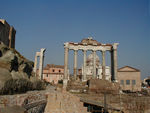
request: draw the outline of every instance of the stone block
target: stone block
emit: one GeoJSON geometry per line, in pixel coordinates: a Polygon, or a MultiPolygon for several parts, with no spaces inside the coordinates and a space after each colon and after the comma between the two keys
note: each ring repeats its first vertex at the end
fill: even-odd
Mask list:
{"type": "Polygon", "coordinates": [[[119,91],[120,87],[118,83],[113,83],[109,81],[105,80],[95,79],[91,79],[88,81],[89,91],[89,92],[102,93],[119,93],[119,91]]]}

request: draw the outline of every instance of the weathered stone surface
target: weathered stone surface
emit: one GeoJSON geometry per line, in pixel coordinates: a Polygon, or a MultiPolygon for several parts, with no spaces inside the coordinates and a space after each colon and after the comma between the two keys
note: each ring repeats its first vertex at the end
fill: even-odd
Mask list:
{"type": "Polygon", "coordinates": [[[16,106],[9,107],[5,107],[0,109],[0,113],[28,113],[25,108],[18,106],[14,105],[16,106]]]}
{"type": "Polygon", "coordinates": [[[69,81],[68,82],[67,87],[67,91],[72,92],[76,93],[74,92],[79,93],[87,92],[88,88],[86,84],[88,84],[86,82],[82,82],[77,80],[71,80],[69,81]]]}
{"type": "Polygon", "coordinates": [[[2,43],[0,43],[0,94],[9,94],[20,93],[25,92],[29,90],[38,89],[36,90],[44,89],[44,84],[43,82],[36,79],[35,81],[29,79],[34,75],[32,69],[33,71],[33,62],[28,60],[25,58],[18,52],[14,49],[11,49],[7,47],[7,46],[2,43]]]}
{"type": "Polygon", "coordinates": [[[27,74],[22,72],[12,71],[11,74],[13,79],[22,79],[20,78],[28,79],[28,75],[27,74]]]}
{"type": "Polygon", "coordinates": [[[45,109],[45,113],[88,113],[87,110],[87,108],[83,106],[83,104],[84,103],[80,102],[80,98],[77,97],[67,92],[63,91],[64,92],[60,92],[50,93],[48,94],[48,98],[47,102],[48,101],[45,109]]]}
{"type": "Polygon", "coordinates": [[[12,79],[11,75],[9,71],[10,70],[8,70],[4,68],[0,68],[0,89],[1,91],[4,86],[6,81],[7,81],[11,79],[12,79]]]}
{"type": "Polygon", "coordinates": [[[19,71],[22,71],[28,75],[31,76],[33,65],[33,63],[32,63],[28,61],[29,62],[25,62],[19,66],[19,71]]]}
{"type": "Polygon", "coordinates": [[[120,87],[118,83],[113,83],[109,81],[105,80],[95,79],[91,79],[88,81],[89,91],[89,92],[104,93],[119,93],[119,91],[120,87]]]}
{"type": "Polygon", "coordinates": [[[32,87],[33,91],[35,88],[36,90],[45,89],[46,87],[45,83],[37,78],[35,77],[30,77],[30,81],[32,82],[32,87]]]}

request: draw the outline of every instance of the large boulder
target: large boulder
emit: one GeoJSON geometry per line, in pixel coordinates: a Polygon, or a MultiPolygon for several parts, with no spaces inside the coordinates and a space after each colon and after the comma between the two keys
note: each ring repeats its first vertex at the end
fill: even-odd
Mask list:
{"type": "Polygon", "coordinates": [[[24,78],[25,79],[29,79],[27,73],[15,71],[11,71],[12,78],[15,79],[19,79],[24,78]]]}
{"type": "Polygon", "coordinates": [[[4,45],[5,44],[0,43],[0,94],[10,94],[19,93],[23,93],[30,90],[37,90],[44,89],[44,83],[42,81],[35,79],[37,80],[33,80],[35,74],[33,72],[33,66],[35,64],[31,61],[30,61],[24,57],[18,52],[14,49],[11,49],[4,45]]]}
{"type": "Polygon", "coordinates": [[[6,82],[12,79],[12,77],[8,69],[4,68],[0,68],[0,89],[1,91],[4,87],[6,82]]]}
{"type": "Polygon", "coordinates": [[[0,44],[0,64],[3,64],[1,65],[0,66],[1,67],[2,67],[6,68],[10,70],[10,72],[13,71],[18,71],[27,73],[27,75],[31,76],[32,71],[33,67],[33,64],[35,64],[31,61],[30,61],[22,56],[21,54],[14,49],[11,49],[4,45],[5,44],[0,44]]]}

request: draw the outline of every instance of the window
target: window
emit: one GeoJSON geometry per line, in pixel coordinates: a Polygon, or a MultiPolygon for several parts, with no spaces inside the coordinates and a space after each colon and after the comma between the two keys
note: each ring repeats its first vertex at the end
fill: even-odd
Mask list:
{"type": "Polygon", "coordinates": [[[54,68],[52,71],[55,72],[54,68]]]}
{"type": "Polygon", "coordinates": [[[130,85],[130,80],[126,80],[126,85],[130,85]]]}
{"type": "Polygon", "coordinates": [[[136,85],[136,80],[132,80],[132,85],[136,85]]]}
{"type": "Polygon", "coordinates": [[[120,84],[123,85],[124,85],[124,80],[120,80],[120,84]]]}
{"type": "Polygon", "coordinates": [[[59,74],[61,71],[62,70],[59,70],[59,74]]]}

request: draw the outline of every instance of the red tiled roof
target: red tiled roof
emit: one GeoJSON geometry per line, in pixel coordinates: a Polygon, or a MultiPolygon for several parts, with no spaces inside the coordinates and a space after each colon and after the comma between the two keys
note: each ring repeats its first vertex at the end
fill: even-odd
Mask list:
{"type": "Polygon", "coordinates": [[[52,64],[48,64],[43,68],[46,70],[48,70],[50,68],[60,68],[64,69],[64,65],[58,65],[52,64]]]}

